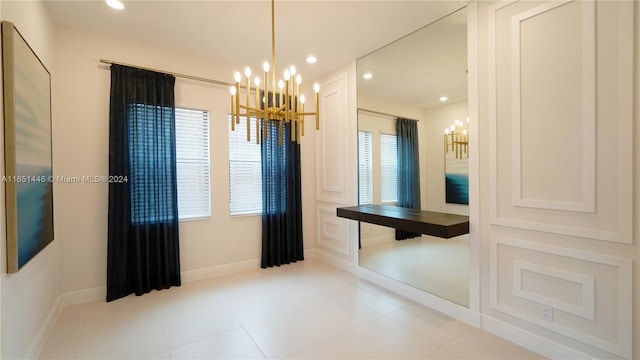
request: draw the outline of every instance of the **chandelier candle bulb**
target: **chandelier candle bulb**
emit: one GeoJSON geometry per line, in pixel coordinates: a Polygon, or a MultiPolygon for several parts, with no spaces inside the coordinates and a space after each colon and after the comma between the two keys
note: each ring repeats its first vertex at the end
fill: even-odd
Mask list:
{"type": "Polygon", "coordinates": [[[256,144],[260,144],[260,119],[256,116],[255,124],[256,126],[256,144]]]}
{"type": "Polygon", "coordinates": [[[260,93],[260,83],[261,85],[260,79],[257,75],[254,79],[255,89],[255,108],[259,109],[260,107],[259,95],[260,93]]]}
{"type": "Polygon", "coordinates": [[[283,121],[279,121],[279,140],[278,138],[279,145],[282,145],[283,139],[283,121]]]}
{"type": "Polygon", "coordinates": [[[251,141],[250,137],[251,133],[250,124],[250,115],[249,111],[250,105],[250,96],[251,90],[250,81],[251,71],[249,67],[245,67],[246,85],[246,105],[247,115],[246,119],[247,129],[247,142],[251,141]]]}
{"type": "Polygon", "coordinates": [[[301,121],[301,125],[302,123],[301,130],[301,135],[304,136],[304,130],[305,128],[304,123],[305,125],[304,118],[305,114],[304,113],[304,107],[305,97],[306,96],[302,95],[300,97],[300,101],[301,111],[300,109],[301,115],[300,114],[301,121]]]}
{"type": "Polygon", "coordinates": [[[301,113],[303,112],[300,107],[300,95],[301,97],[300,90],[300,86],[302,79],[300,74],[296,75],[296,105],[297,103],[296,111],[299,111],[297,112],[301,113]]]}
{"type": "MultiPolygon", "coordinates": [[[[292,95],[292,91],[290,91],[290,85],[291,75],[289,70],[288,69],[284,71],[285,89],[285,95],[284,99],[285,109],[285,122],[289,122],[291,119],[291,111],[290,104],[291,104],[289,95],[292,95]]],[[[291,131],[293,131],[293,127],[291,127],[291,131]]],[[[293,142],[294,138],[292,138],[293,142]]]]}
{"type": "Polygon", "coordinates": [[[250,107],[250,91],[251,93],[250,81],[251,71],[249,67],[246,67],[245,69],[246,83],[246,106],[249,107],[250,107]]]}
{"type": "Polygon", "coordinates": [[[235,112],[236,114],[235,105],[235,100],[236,88],[233,86],[230,87],[231,99],[231,115],[232,113],[231,120],[231,127],[232,131],[235,131],[235,112]]]}
{"type": "Polygon", "coordinates": [[[268,76],[269,66],[268,62],[263,63],[264,77],[264,83],[263,106],[263,125],[264,139],[267,140],[268,138],[268,105],[267,101],[268,95],[268,76]]]}
{"type": "Polygon", "coordinates": [[[291,141],[295,141],[296,139],[296,132],[297,134],[296,124],[295,122],[291,122],[291,129],[290,127],[291,134],[291,141]]]}
{"type": "Polygon", "coordinates": [[[236,112],[235,116],[236,118],[236,123],[239,124],[240,120],[240,111],[241,113],[240,104],[240,90],[239,83],[241,79],[241,76],[239,72],[235,72],[235,77],[236,83],[235,81],[236,93],[236,104],[235,108],[236,112]]]}
{"type": "Polygon", "coordinates": [[[316,130],[319,130],[319,84],[317,83],[314,84],[315,97],[316,113],[315,112],[316,120],[316,130]]]}

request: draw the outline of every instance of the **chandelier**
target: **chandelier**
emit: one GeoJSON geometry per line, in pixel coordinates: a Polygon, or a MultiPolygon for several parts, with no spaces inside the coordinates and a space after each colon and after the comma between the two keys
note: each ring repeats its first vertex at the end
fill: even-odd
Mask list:
{"type": "MultiPolygon", "coordinates": [[[[455,122],[449,127],[444,130],[445,148],[445,153],[448,153],[450,151],[455,151],[456,159],[461,159],[464,157],[468,158],[468,131],[465,127],[465,124],[459,120],[455,120],[455,122]]],[[[469,119],[467,116],[466,122],[469,123],[469,119]]]]}
{"type": "Polygon", "coordinates": [[[272,49],[271,65],[265,61],[263,65],[263,87],[261,88],[261,79],[257,75],[253,81],[254,88],[251,87],[251,70],[248,66],[245,70],[246,84],[246,95],[244,104],[242,103],[240,93],[240,83],[242,79],[240,72],[235,72],[235,85],[231,86],[231,129],[235,132],[235,124],[240,124],[240,117],[245,117],[247,122],[247,141],[251,142],[251,118],[255,118],[256,143],[260,144],[260,124],[264,129],[264,140],[268,139],[268,132],[269,121],[279,128],[279,145],[283,140],[283,128],[286,123],[291,124],[291,141],[300,142],[300,137],[304,135],[305,116],[314,116],[316,121],[316,130],[319,130],[319,85],[314,83],[315,99],[315,112],[304,112],[305,96],[300,93],[301,75],[296,73],[296,68],[292,66],[284,71],[283,78],[276,82],[275,51],[275,29],[274,0],[271,0],[271,31],[272,49]],[[271,76],[268,75],[271,69],[271,76]]]}

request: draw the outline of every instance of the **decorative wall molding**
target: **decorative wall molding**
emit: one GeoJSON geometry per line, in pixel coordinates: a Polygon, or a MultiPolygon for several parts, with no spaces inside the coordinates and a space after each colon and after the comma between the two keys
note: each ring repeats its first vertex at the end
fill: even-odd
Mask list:
{"type": "Polygon", "coordinates": [[[316,173],[317,179],[316,200],[326,202],[345,205],[349,205],[348,177],[350,164],[348,154],[349,150],[347,146],[350,134],[349,129],[349,110],[348,97],[349,85],[347,73],[341,73],[321,84],[322,89],[320,103],[320,130],[317,134],[316,149],[316,173]]]}
{"type": "Polygon", "coordinates": [[[564,271],[527,262],[516,260],[513,261],[513,295],[541,304],[543,304],[594,321],[595,293],[595,278],[590,276],[585,276],[577,273],[564,271]],[[567,281],[581,285],[582,293],[581,302],[581,306],[568,303],[523,289],[523,272],[529,272],[567,281]]]}
{"type": "Polygon", "coordinates": [[[546,357],[550,359],[577,360],[597,360],[583,353],[577,352],[549,339],[540,336],[494,318],[487,315],[482,315],[482,329],[495,335],[503,338],[546,357]]]}
{"type": "Polygon", "coordinates": [[[596,36],[595,1],[583,1],[578,3],[582,6],[583,23],[582,28],[582,80],[582,142],[583,146],[582,157],[582,202],[557,201],[533,199],[522,199],[522,135],[521,126],[522,122],[521,93],[522,88],[521,77],[521,26],[523,21],[548,14],[554,10],[574,2],[572,0],[547,2],[511,18],[511,26],[512,46],[511,50],[512,96],[511,100],[512,112],[512,180],[513,188],[512,201],[514,206],[591,213],[595,213],[596,139],[595,133],[596,121],[596,36]]]}
{"type": "MultiPolygon", "coordinates": [[[[632,351],[632,298],[632,263],[631,259],[622,258],[566,248],[541,244],[533,242],[497,236],[492,236],[490,248],[490,304],[491,308],[521,319],[530,323],[611,353],[630,359],[632,351]],[[616,297],[617,301],[615,308],[617,312],[610,316],[615,316],[616,326],[615,334],[618,341],[614,343],[591,335],[581,331],[577,328],[565,326],[544,320],[540,316],[502,303],[498,300],[499,288],[508,284],[498,283],[498,265],[500,258],[500,253],[498,248],[500,245],[539,252],[613,267],[617,269],[616,297]]],[[[553,269],[556,276],[572,277],[567,272],[560,269],[553,269]]],[[[597,309],[598,303],[594,300],[594,313],[597,309]]],[[[535,264],[538,270],[542,269],[541,265],[535,264]]],[[[548,300],[546,305],[552,306],[548,300]]],[[[558,306],[558,310],[565,311],[558,306]]],[[[586,282],[589,282],[585,275],[586,282]]],[[[599,281],[596,277],[595,282],[599,281]]]]}
{"type": "MultiPolygon", "coordinates": [[[[618,117],[612,124],[617,124],[617,141],[614,148],[605,152],[596,145],[599,141],[597,116],[598,102],[585,105],[592,116],[583,119],[583,142],[586,146],[583,150],[583,202],[548,201],[522,198],[521,157],[519,107],[519,69],[512,69],[511,75],[514,79],[510,86],[517,86],[513,98],[501,101],[513,101],[510,116],[514,118],[504,120],[513,126],[511,136],[513,156],[511,162],[503,165],[513,166],[510,170],[511,192],[499,191],[498,164],[498,42],[497,21],[498,13],[512,6],[521,6],[522,2],[507,0],[490,5],[486,14],[488,21],[488,74],[489,150],[490,224],[507,227],[620,243],[631,244],[633,240],[633,180],[632,158],[633,132],[633,101],[636,90],[633,85],[633,54],[635,33],[623,30],[633,28],[634,2],[618,2],[620,23],[617,29],[618,47],[617,85],[618,117]],[[617,189],[617,199],[613,200],[617,215],[616,219],[598,224],[597,220],[607,211],[599,198],[603,189],[617,189]],[[617,162],[617,182],[608,184],[598,181],[598,160],[617,162]],[[571,214],[582,215],[580,222],[565,222],[559,219],[571,219],[571,214]],[[585,216],[591,216],[593,221],[585,221],[585,216]]],[[[596,51],[598,35],[598,1],[577,1],[581,4],[583,17],[583,59],[596,51]]],[[[510,46],[519,45],[519,25],[521,21],[576,1],[550,1],[511,16],[510,21],[512,36],[510,46]]],[[[598,99],[598,62],[589,61],[582,74],[586,84],[582,93],[583,99],[598,99]]],[[[519,63],[514,46],[508,62],[519,63]]]]}
{"type": "Polygon", "coordinates": [[[352,255],[352,250],[349,234],[349,220],[341,219],[336,216],[336,207],[321,206],[317,206],[316,217],[317,221],[316,228],[317,230],[316,245],[326,249],[331,250],[348,257],[352,255]]]}

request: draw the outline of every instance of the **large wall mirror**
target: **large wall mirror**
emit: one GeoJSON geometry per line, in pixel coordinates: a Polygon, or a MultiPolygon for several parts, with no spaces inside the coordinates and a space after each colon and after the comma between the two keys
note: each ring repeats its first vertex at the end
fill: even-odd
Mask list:
{"type": "MultiPolygon", "coordinates": [[[[468,132],[467,93],[467,10],[463,8],[358,60],[357,69],[359,167],[359,204],[397,204],[398,167],[396,149],[397,135],[396,128],[397,117],[416,121],[419,159],[420,205],[421,210],[468,215],[468,137],[475,135],[468,132]]],[[[424,235],[396,241],[396,229],[360,222],[359,265],[383,275],[465,307],[469,307],[469,234],[447,239],[424,235]]]]}

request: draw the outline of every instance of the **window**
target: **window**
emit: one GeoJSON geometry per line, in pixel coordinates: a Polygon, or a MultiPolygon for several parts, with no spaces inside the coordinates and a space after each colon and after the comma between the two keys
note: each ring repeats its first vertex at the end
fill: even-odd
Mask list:
{"type": "Polygon", "coordinates": [[[172,165],[172,155],[169,151],[172,147],[172,140],[171,128],[167,126],[172,116],[172,108],[160,106],[132,103],[127,105],[128,133],[128,142],[130,182],[130,198],[131,220],[133,224],[161,223],[174,220],[173,202],[172,195],[174,190],[173,183],[169,178],[162,176],[156,176],[155,169],[160,169],[160,173],[167,173],[172,165]],[[157,151],[158,147],[166,151],[157,151]]]}
{"type": "Polygon", "coordinates": [[[209,111],[181,108],[175,108],[176,125],[176,155],[179,220],[202,218],[207,218],[211,216],[210,176],[209,143],[209,111]]]}
{"type": "MultiPolygon", "coordinates": [[[[235,125],[235,131],[231,131],[231,116],[229,116],[227,121],[228,125],[229,153],[229,192],[230,214],[235,215],[262,214],[262,180],[261,157],[261,146],[254,141],[248,142],[246,138],[247,130],[247,119],[241,116],[240,123],[235,125]]],[[[255,139],[255,134],[252,134],[252,138],[255,139]]],[[[255,118],[251,120],[255,124],[255,118]]]]}
{"type": "Polygon", "coordinates": [[[390,202],[397,202],[397,139],[396,135],[384,134],[380,134],[380,141],[381,163],[381,202],[385,203],[390,202]]]}
{"type": "MultiPolygon", "coordinates": [[[[136,157],[130,163],[132,176],[131,185],[131,207],[133,223],[151,223],[171,220],[171,210],[155,205],[172,206],[172,202],[157,197],[160,189],[172,187],[165,178],[156,176],[151,169],[170,165],[170,157],[152,153],[156,147],[154,141],[171,141],[170,126],[159,126],[158,117],[165,119],[171,117],[171,108],[140,104],[131,104],[128,108],[130,119],[134,119],[129,128],[129,153],[136,157]]],[[[209,111],[175,107],[175,133],[178,210],[179,220],[211,217],[210,200],[209,126],[209,111]]],[[[171,148],[172,144],[166,143],[166,149],[171,148]]],[[[172,189],[163,192],[171,193],[172,189]]]]}
{"type": "Polygon", "coordinates": [[[372,204],[372,136],[371,132],[363,131],[358,131],[358,145],[359,177],[359,204],[372,204]]]}

